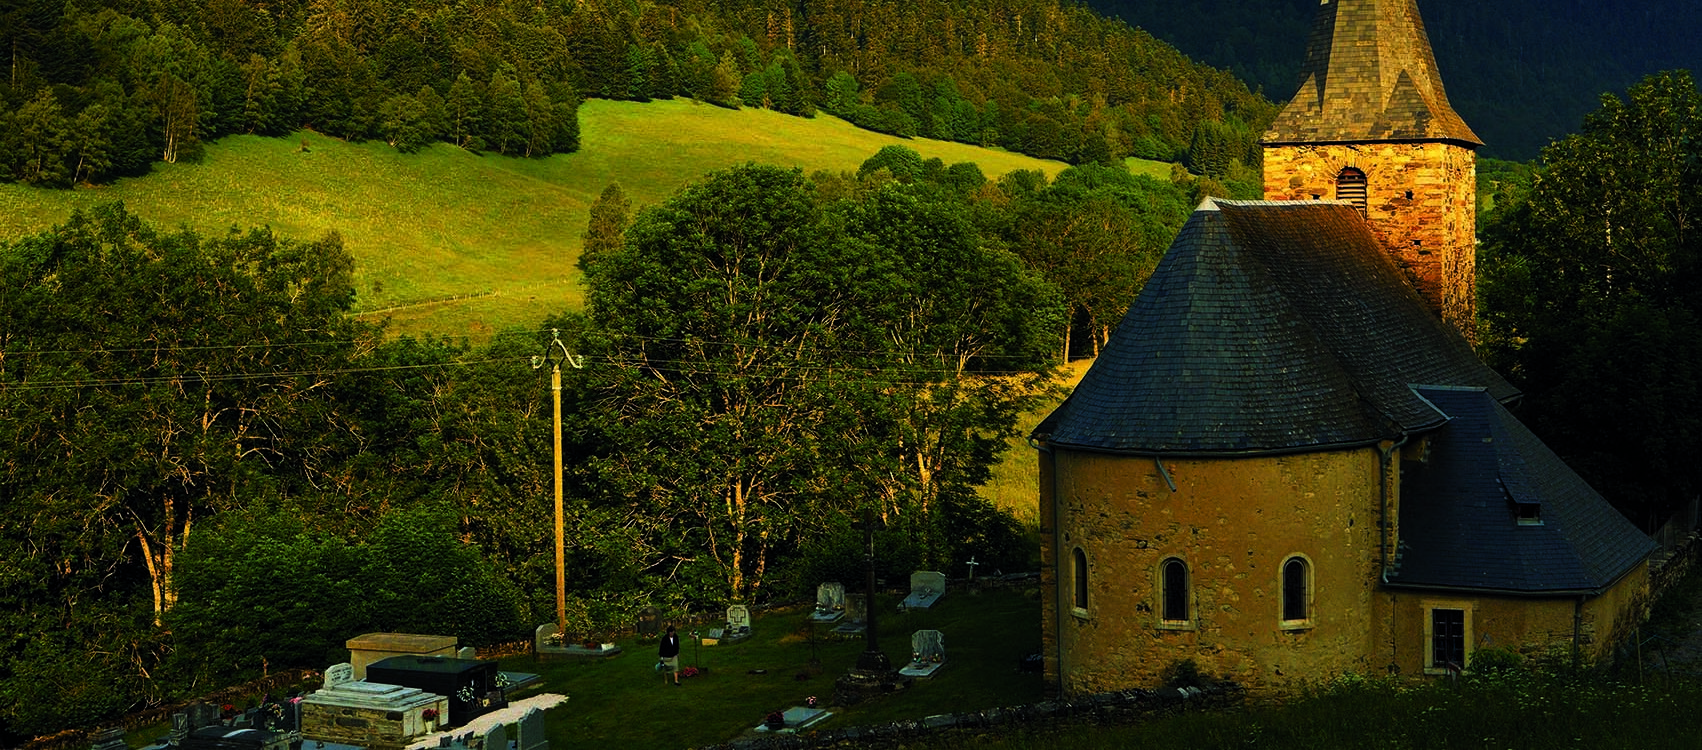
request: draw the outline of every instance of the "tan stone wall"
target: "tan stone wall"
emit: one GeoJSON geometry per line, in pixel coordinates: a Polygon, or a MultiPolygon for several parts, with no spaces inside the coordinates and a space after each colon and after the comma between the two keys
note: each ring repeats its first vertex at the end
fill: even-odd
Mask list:
{"type": "Polygon", "coordinates": [[[1057,450],[1042,457],[1042,522],[1047,571],[1058,572],[1045,608],[1047,673],[1069,695],[1157,685],[1166,666],[1190,657],[1208,674],[1235,679],[1256,690],[1382,665],[1370,656],[1378,643],[1372,593],[1379,571],[1379,453],[1369,449],[1238,460],[1165,460],[1178,490],[1171,492],[1153,459],[1057,450]],[[1159,568],[1172,555],[1187,562],[1191,578],[1193,620],[1180,630],[1160,622],[1159,568]],[[1284,628],[1281,618],[1281,567],[1288,556],[1303,555],[1312,567],[1311,620],[1304,628],[1284,628]],[[1089,571],[1089,605],[1084,614],[1073,608],[1073,549],[1086,552],[1089,571]]]}
{"type": "Polygon", "coordinates": [[[1051,592],[1052,596],[1042,602],[1042,647],[1043,673],[1047,697],[1055,697],[1061,687],[1058,645],[1059,603],[1068,592],[1060,592],[1058,585],[1055,526],[1056,510],[1054,488],[1055,464],[1053,451],[1041,450],[1039,454],[1039,493],[1038,522],[1041,545],[1041,592],[1051,592]]]}
{"type": "Polygon", "coordinates": [[[304,736],[316,740],[337,742],[375,748],[400,748],[414,738],[440,726],[434,723],[429,726],[422,718],[425,708],[435,708],[440,717],[448,717],[448,698],[439,696],[435,702],[402,710],[392,710],[325,705],[310,702],[303,705],[301,730],[304,736]]]}
{"type": "Polygon", "coordinates": [[[1576,595],[1552,598],[1510,597],[1436,591],[1402,591],[1389,593],[1395,613],[1392,631],[1396,632],[1394,661],[1402,674],[1437,674],[1442,672],[1428,664],[1429,646],[1427,627],[1430,607],[1443,607],[1467,610],[1467,659],[1474,650],[1486,647],[1509,648],[1531,659],[1570,663],[1576,621],[1580,659],[1587,665],[1610,655],[1613,645],[1647,614],[1647,566],[1640,564],[1601,595],[1580,600],[1576,595]]]}
{"type": "Polygon", "coordinates": [[[1344,168],[1355,167],[1366,174],[1367,217],[1400,266],[1408,272],[1419,292],[1441,316],[1470,339],[1475,339],[1475,153],[1468,148],[1447,142],[1411,143],[1308,144],[1267,147],[1264,152],[1264,185],[1266,200],[1336,200],[1336,178],[1344,168]]]}

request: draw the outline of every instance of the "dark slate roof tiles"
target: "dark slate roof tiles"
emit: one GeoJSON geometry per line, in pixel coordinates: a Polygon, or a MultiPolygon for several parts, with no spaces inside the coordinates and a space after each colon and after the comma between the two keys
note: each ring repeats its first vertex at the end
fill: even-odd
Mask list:
{"type": "Polygon", "coordinates": [[[1629,523],[1492,397],[1481,390],[1418,388],[1418,392],[1448,414],[1450,422],[1433,433],[1428,462],[1403,464],[1400,515],[1402,562],[1390,582],[1402,585],[1480,589],[1516,593],[1593,592],[1607,587],[1654,550],[1654,542],[1629,523]],[[1540,504],[1541,525],[1519,525],[1513,501],[1540,504]]]}
{"type": "Polygon", "coordinates": [[[1034,431],[1052,444],[1096,451],[1212,455],[1263,454],[1367,444],[1441,423],[1441,416],[1405,386],[1413,381],[1487,387],[1498,398],[1512,398],[1518,392],[1476,360],[1466,343],[1428,311],[1351,206],[1339,203],[1218,201],[1195,212],[1093,366],[1068,399],[1034,431]]]}

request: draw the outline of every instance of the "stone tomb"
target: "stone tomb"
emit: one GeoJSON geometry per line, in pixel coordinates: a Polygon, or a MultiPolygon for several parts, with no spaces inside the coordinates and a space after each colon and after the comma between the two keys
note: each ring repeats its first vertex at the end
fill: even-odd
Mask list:
{"type": "Polygon", "coordinates": [[[347,640],[346,645],[349,650],[354,679],[361,680],[366,679],[366,666],[391,657],[409,655],[455,657],[457,637],[447,636],[395,633],[369,633],[347,640]]]}
{"type": "Polygon", "coordinates": [[[449,698],[415,688],[360,681],[332,681],[332,670],[326,670],[326,686],[303,699],[301,706],[302,735],[309,739],[367,746],[398,746],[428,730],[422,713],[428,708],[436,710],[439,716],[447,716],[449,709],[449,698]]]}
{"type": "Polygon", "coordinates": [[[935,571],[915,571],[911,577],[911,588],[910,593],[900,606],[906,609],[926,609],[932,606],[943,594],[945,590],[946,579],[942,573],[935,571]]]}
{"type": "Polygon", "coordinates": [[[505,686],[497,661],[491,660],[468,660],[440,657],[398,656],[369,665],[368,671],[371,681],[414,688],[447,697],[448,711],[442,720],[446,726],[461,726],[477,717],[507,705],[505,686]]]}
{"type": "Polygon", "coordinates": [[[726,615],[726,627],[720,637],[725,643],[735,643],[751,637],[751,621],[749,609],[746,605],[733,605],[728,608],[726,615]]]}
{"type": "Polygon", "coordinates": [[[846,596],[845,605],[845,616],[834,629],[835,633],[842,635],[859,635],[865,631],[867,618],[866,598],[864,594],[853,593],[846,596]]]}
{"type": "Polygon", "coordinates": [[[779,729],[770,726],[766,721],[756,726],[755,731],[760,733],[773,732],[789,733],[810,727],[830,717],[833,713],[821,708],[798,706],[794,706],[785,710],[782,715],[783,726],[779,729]]]}
{"type": "Polygon", "coordinates": [[[822,583],[818,588],[817,602],[809,619],[819,623],[836,622],[845,615],[846,597],[843,584],[836,582],[822,583]]]}
{"type": "Polygon", "coordinates": [[[945,664],[945,655],[943,641],[943,634],[937,630],[919,630],[914,633],[912,638],[913,658],[907,665],[898,671],[902,676],[917,678],[929,678],[945,664]]]}

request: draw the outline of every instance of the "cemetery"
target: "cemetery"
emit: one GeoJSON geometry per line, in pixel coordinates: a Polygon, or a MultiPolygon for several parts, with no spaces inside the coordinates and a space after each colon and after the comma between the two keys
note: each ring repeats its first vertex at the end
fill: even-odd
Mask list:
{"type": "Polygon", "coordinates": [[[755,738],[776,738],[1038,702],[1043,692],[1039,675],[1020,669],[1024,659],[1039,650],[1038,591],[1031,580],[961,589],[942,599],[945,581],[926,576],[934,595],[927,607],[911,606],[915,588],[906,582],[876,593],[873,613],[862,603],[867,595],[842,585],[821,587],[815,601],[777,608],[734,607],[691,619],[647,611],[626,634],[592,648],[548,638],[555,626],[543,626],[528,653],[484,661],[449,637],[408,634],[364,634],[349,639],[350,662],[326,668],[322,687],[286,704],[287,718],[274,721],[265,705],[232,712],[203,707],[177,716],[175,725],[154,730],[148,750],[431,750],[529,750],[615,747],[698,747],[755,738]],[[885,678],[902,689],[882,689],[849,705],[835,705],[836,686],[868,664],[868,633],[840,631],[849,622],[866,623],[873,617],[885,678]],[[658,625],[676,624],[681,637],[681,689],[673,689],[656,662],[658,625]],[[944,632],[952,633],[952,670],[944,670],[944,632]],[[505,714],[498,724],[480,719],[505,714]],[[570,646],[588,654],[564,654],[570,646]]]}

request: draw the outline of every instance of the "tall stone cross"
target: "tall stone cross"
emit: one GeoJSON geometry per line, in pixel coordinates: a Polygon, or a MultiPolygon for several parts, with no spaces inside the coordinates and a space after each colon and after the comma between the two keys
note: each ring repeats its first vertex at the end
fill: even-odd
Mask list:
{"type": "Polygon", "coordinates": [[[874,517],[872,510],[865,509],[862,522],[853,524],[854,528],[860,528],[865,532],[867,569],[866,576],[866,604],[865,651],[857,658],[856,669],[861,671],[884,674],[892,671],[890,661],[883,651],[879,648],[877,640],[877,614],[878,608],[875,604],[876,582],[874,532],[881,527],[874,517]]]}

